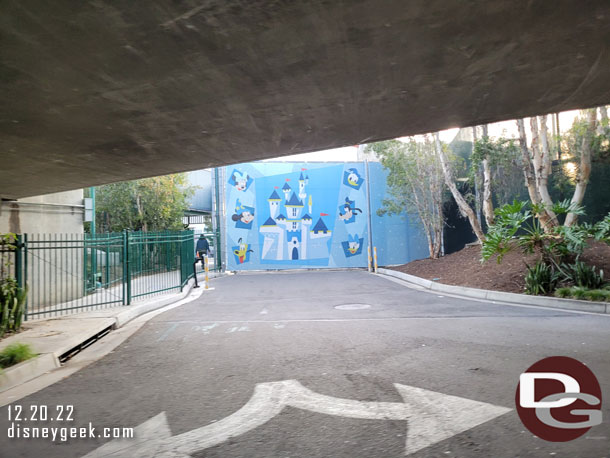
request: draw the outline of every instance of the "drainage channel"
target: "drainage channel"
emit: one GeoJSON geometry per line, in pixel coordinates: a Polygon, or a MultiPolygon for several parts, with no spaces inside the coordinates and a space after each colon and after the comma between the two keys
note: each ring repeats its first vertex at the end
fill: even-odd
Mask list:
{"type": "Polygon", "coordinates": [[[108,334],[113,330],[114,326],[115,325],[111,325],[106,328],[102,330],[85,341],[67,351],[58,357],[60,363],[64,363],[80,352],[108,334]]]}

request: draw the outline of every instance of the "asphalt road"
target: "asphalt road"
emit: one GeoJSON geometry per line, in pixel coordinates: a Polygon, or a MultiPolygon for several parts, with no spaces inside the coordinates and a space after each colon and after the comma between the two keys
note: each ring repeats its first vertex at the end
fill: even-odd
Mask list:
{"type": "MultiPolygon", "coordinates": [[[[189,452],[196,457],[403,457],[412,420],[356,418],[320,413],[339,398],[357,401],[362,405],[404,402],[394,383],[513,409],[486,422],[414,452],[411,457],[542,457],[599,458],[610,456],[610,401],[603,408],[604,422],[579,439],[565,443],[550,443],[533,436],[522,424],[514,409],[515,389],[521,372],[542,358],[555,355],[571,356],[583,362],[597,375],[605,399],[610,399],[610,317],[504,305],[447,297],[408,288],[387,279],[360,271],[342,272],[243,274],[215,279],[213,291],[206,292],[197,300],[157,316],[110,354],[71,376],[18,402],[27,413],[32,405],[46,405],[52,414],[61,405],[74,405],[74,420],[70,425],[55,421],[47,426],[85,426],[91,421],[98,432],[101,427],[135,427],[164,411],[173,437],[219,422],[245,406],[258,384],[291,380],[324,397],[312,401],[310,410],[289,405],[267,422],[218,444],[189,452]],[[342,310],[334,307],[362,303],[369,308],[342,310]]],[[[107,442],[103,439],[70,439],[65,442],[42,439],[7,439],[8,407],[0,409],[1,444],[0,457],[81,457],[107,442]]],[[[466,422],[474,410],[465,407],[456,414],[466,422]]],[[[146,441],[149,445],[165,433],[153,430],[146,441]]],[[[180,443],[188,448],[193,437],[182,435],[180,443]]],[[[133,451],[124,451],[115,456],[134,457],[133,451]]],[[[262,423],[257,412],[248,421],[262,423]]]]}

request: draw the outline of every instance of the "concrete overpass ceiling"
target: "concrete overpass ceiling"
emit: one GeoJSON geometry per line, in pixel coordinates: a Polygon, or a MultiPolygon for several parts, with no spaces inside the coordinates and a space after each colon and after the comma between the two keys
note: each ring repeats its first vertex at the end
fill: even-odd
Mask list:
{"type": "Polygon", "coordinates": [[[323,149],[543,113],[610,103],[610,5],[609,1],[485,0],[456,1],[438,0],[358,0],[339,2],[332,0],[203,0],[128,2],[89,1],[67,2],[4,0],[0,17],[0,85],[4,99],[0,105],[0,196],[12,199],[110,182],[323,149]]]}

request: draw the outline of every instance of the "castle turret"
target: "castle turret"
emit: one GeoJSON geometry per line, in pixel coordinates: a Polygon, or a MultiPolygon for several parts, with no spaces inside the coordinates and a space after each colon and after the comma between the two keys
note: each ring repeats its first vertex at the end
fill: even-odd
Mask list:
{"type": "Polygon", "coordinates": [[[299,198],[301,199],[305,199],[307,195],[305,190],[306,180],[304,177],[302,171],[299,178],[299,198]]]}
{"type": "Polygon", "coordinates": [[[288,184],[287,182],[286,182],[283,187],[282,190],[284,194],[286,202],[287,201],[288,201],[291,190],[291,188],[288,184]]]}
{"type": "Polygon", "coordinates": [[[271,218],[276,218],[279,212],[280,207],[281,199],[277,192],[274,190],[268,199],[269,207],[270,214],[271,218]]]}

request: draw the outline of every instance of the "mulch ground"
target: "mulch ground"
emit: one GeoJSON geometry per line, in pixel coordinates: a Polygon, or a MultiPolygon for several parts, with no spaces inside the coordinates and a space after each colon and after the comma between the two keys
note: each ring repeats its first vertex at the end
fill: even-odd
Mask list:
{"type": "MultiPolygon", "coordinates": [[[[438,259],[426,259],[414,261],[400,266],[389,267],[389,268],[430,280],[445,284],[516,293],[524,293],[524,277],[526,269],[526,264],[531,265],[535,264],[537,258],[533,255],[525,256],[517,249],[513,250],[507,254],[499,265],[493,258],[482,264],[479,245],[468,246],[461,250],[438,259]]],[[[604,243],[592,241],[579,259],[604,271],[606,280],[610,279],[610,246],[604,243]]]]}

